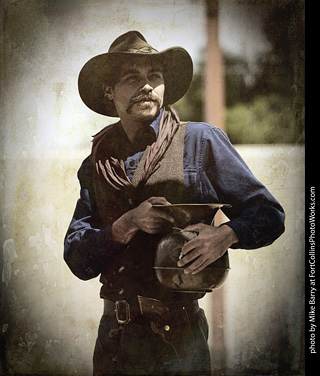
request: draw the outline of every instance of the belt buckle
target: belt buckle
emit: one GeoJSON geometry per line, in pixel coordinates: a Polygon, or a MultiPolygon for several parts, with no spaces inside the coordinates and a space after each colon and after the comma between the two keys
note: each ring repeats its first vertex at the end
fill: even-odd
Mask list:
{"type": "Polygon", "coordinates": [[[115,306],[116,318],[119,324],[127,324],[131,321],[130,312],[130,307],[129,303],[125,300],[120,300],[122,301],[117,301],[115,302],[115,306]]]}

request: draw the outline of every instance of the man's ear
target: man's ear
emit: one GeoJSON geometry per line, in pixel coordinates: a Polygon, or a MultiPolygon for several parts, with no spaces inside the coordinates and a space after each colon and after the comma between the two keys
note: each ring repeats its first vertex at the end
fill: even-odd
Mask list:
{"type": "Polygon", "coordinates": [[[112,101],[113,99],[113,91],[112,87],[104,83],[103,82],[102,87],[104,93],[104,97],[109,100],[112,101]]]}

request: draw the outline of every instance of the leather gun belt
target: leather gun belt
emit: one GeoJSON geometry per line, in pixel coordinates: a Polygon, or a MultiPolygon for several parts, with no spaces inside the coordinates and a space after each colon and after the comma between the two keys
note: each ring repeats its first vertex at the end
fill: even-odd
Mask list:
{"type": "Polygon", "coordinates": [[[170,311],[177,316],[179,311],[185,311],[190,318],[200,310],[199,305],[197,300],[190,302],[181,306],[172,305],[168,306],[164,303],[155,299],[138,296],[136,301],[130,301],[130,303],[124,300],[117,301],[115,302],[110,300],[104,299],[104,315],[111,318],[116,318],[119,324],[127,324],[130,322],[144,324],[150,324],[151,322],[150,318],[154,313],[161,316],[164,312],[168,316],[170,311]],[[161,312],[158,312],[160,308],[161,312]]]}

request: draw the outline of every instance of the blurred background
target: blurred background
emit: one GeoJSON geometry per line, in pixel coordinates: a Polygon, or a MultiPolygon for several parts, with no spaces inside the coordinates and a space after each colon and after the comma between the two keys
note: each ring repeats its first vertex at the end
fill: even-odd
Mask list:
{"type": "Polygon", "coordinates": [[[1,171],[1,242],[2,246],[1,317],[0,327],[1,339],[1,375],[90,375],[92,371],[92,355],[99,321],[102,311],[98,280],[83,282],[74,277],[63,260],[63,240],[79,195],[79,186],[76,175],[81,162],[90,152],[92,135],[115,120],[93,113],[82,103],[77,90],[77,80],[80,69],[93,56],[106,52],[114,39],[128,30],[139,30],[151,45],[160,50],[177,45],[187,49],[194,60],[194,78],[187,95],[175,105],[183,120],[206,121],[223,129],[253,172],[282,204],[286,212],[286,231],[273,245],[254,251],[230,250],[231,270],[226,284],[201,300],[210,324],[210,345],[214,375],[304,375],[304,46],[304,0],[68,0],[1,0],[1,126],[0,131],[1,171]]]}

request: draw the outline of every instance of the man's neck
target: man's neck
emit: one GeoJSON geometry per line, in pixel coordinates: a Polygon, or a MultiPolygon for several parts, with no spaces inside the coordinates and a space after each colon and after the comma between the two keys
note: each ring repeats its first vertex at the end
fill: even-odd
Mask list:
{"type": "MultiPolygon", "coordinates": [[[[121,123],[124,130],[131,144],[132,144],[137,141],[137,139],[141,134],[141,132],[152,124],[159,116],[161,112],[160,113],[155,116],[155,117],[145,121],[137,120],[130,118],[130,120],[125,119],[121,119],[121,123]]],[[[158,131],[156,130],[155,130],[157,135],[158,131]]]]}
{"type": "Polygon", "coordinates": [[[131,121],[130,124],[122,122],[121,121],[124,130],[131,144],[133,144],[136,140],[139,134],[145,127],[150,125],[152,121],[146,122],[147,123],[137,122],[131,121]]]}

